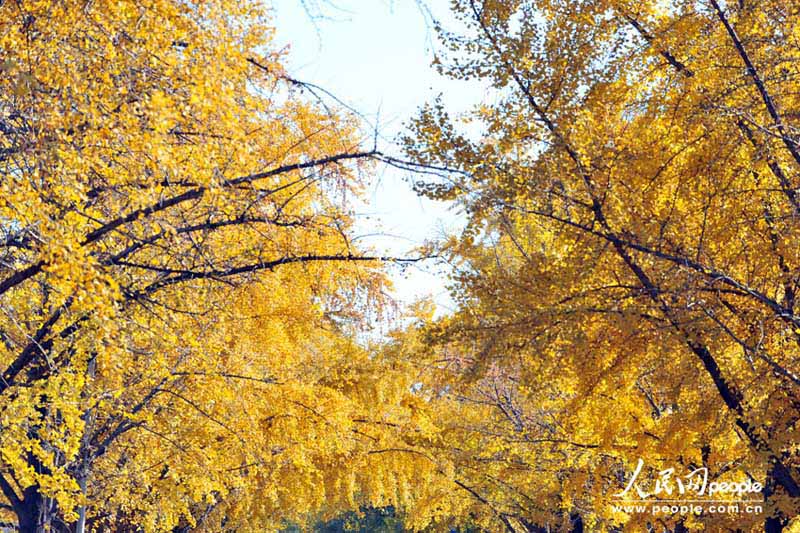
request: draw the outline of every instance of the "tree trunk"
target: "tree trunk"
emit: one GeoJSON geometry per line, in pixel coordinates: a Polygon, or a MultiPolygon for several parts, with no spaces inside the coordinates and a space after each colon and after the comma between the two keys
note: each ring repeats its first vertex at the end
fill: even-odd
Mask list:
{"type": "Polygon", "coordinates": [[[576,513],[572,513],[570,516],[570,520],[571,526],[570,533],[584,533],[584,527],[582,519],[580,515],[576,513]]]}
{"type": "MultiPolygon", "coordinates": [[[[764,529],[765,533],[781,533],[788,522],[787,518],[781,514],[775,512],[775,514],[769,514],[765,520],[764,529]]],[[[768,470],[763,493],[766,512],[770,512],[769,505],[772,495],[774,494],[777,483],[776,476],[776,467],[774,466],[768,470]]]]}
{"type": "Polygon", "coordinates": [[[784,520],[780,517],[776,516],[769,516],[765,521],[765,533],[782,533],[786,524],[784,520]]]}
{"type": "Polygon", "coordinates": [[[19,504],[14,506],[14,510],[17,520],[19,533],[72,533],[72,529],[64,522],[58,518],[58,509],[56,503],[53,499],[44,497],[38,492],[38,485],[26,489],[19,504]]]}
{"type": "MultiPolygon", "coordinates": [[[[86,506],[81,505],[78,509],[78,514],[79,516],[75,528],[75,533],[85,533],[86,517],[86,506]]],[[[86,478],[82,476],[79,480],[79,485],[81,489],[83,495],[85,496],[86,492],[86,478]]]]}
{"type": "Polygon", "coordinates": [[[47,522],[42,499],[38,491],[36,486],[25,488],[21,504],[16,511],[20,533],[42,533],[46,531],[47,522]]]}

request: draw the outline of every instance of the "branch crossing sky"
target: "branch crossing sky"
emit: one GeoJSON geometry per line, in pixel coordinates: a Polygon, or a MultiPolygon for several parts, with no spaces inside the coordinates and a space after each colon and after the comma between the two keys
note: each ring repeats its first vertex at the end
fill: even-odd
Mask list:
{"type": "MultiPolygon", "coordinates": [[[[480,89],[447,80],[437,74],[431,65],[434,54],[435,33],[428,16],[414,0],[337,0],[332,5],[324,2],[309,8],[299,1],[279,2],[275,12],[278,43],[289,46],[288,65],[293,77],[319,85],[365,116],[372,125],[377,125],[381,138],[380,149],[399,152],[399,147],[392,144],[419,106],[443,93],[447,106],[456,111],[466,110],[481,99],[480,89]]],[[[408,174],[392,168],[382,169],[368,191],[357,227],[360,241],[384,253],[396,256],[411,255],[413,249],[427,239],[436,239],[457,230],[464,218],[446,204],[421,198],[412,191],[408,174]]],[[[439,313],[445,313],[454,306],[446,290],[446,269],[432,261],[394,272],[395,296],[406,305],[422,297],[433,297],[439,313]]],[[[439,0],[433,4],[433,16],[447,16],[447,3],[439,0]]]]}

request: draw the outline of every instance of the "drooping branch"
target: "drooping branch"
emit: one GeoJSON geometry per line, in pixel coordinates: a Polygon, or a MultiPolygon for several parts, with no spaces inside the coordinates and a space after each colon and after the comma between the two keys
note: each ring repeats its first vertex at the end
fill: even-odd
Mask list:
{"type": "MultiPolygon", "coordinates": [[[[123,225],[155,214],[191,200],[202,198],[208,191],[208,187],[196,187],[185,192],[133,211],[108,222],[86,234],[81,242],[81,246],[86,246],[99,240],[123,225]]],[[[271,170],[230,179],[221,183],[221,187],[233,187],[254,182],[290,172],[324,166],[349,160],[366,159],[378,156],[380,152],[374,151],[343,153],[311,161],[282,166],[271,170]]],[[[40,260],[35,263],[12,274],[0,282],[0,295],[41,273],[46,264],[44,260],[40,260]]]]}

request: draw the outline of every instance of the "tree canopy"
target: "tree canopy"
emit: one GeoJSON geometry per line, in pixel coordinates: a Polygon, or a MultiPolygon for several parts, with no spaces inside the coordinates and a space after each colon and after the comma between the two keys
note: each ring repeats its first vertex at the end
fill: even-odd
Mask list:
{"type": "MultiPolygon", "coordinates": [[[[23,531],[258,530],[281,527],[284,522],[312,520],[365,501],[379,506],[407,482],[389,450],[408,432],[425,432],[401,401],[410,394],[401,370],[380,369],[356,339],[362,323],[383,313],[385,280],[376,259],[350,243],[351,203],[374,153],[362,150],[354,121],[298,94],[270,43],[269,14],[259,2],[13,2],[0,5],[0,48],[3,52],[0,106],[1,181],[0,348],[0,482],[8,521],[23,531]],[[380,424],[391,413],[392,426],[380,424]],[[395,473],[382,482],[383,470],[395,473]]],[[[404,470],[424,477],[431,467],[415,468],[413,459],[404,470]]]]}
{"type": "Polygon", "coordinates": [[[488,87],[484,100],[464,115],[449,112],[446,96],[423,105],[402,140],[404,157],[386,156],[363,138],[360,119],[340,106],[313,98],[284,68],[268,4],[258,1],[19,1],[0,2],[0,520],[23,532],[275,531],[350,524],[417,531],[783,531],[800,512],[800,318],[796,303],[800,282],[800,46],[800,6],[785,1],[452,0],[450,24],[438,23],[437,69],[447,77],[488,87]],[[450,266],[457,311],[440,318],[422,301],[383,339],[367,334],[392,308],[386,264],[418,259],[382,257],[354,241],[355,201],[380,162],[418,171],[417,192],[462,207],[469,223],[435,250],[450,266]],[[758,502],[764,512],[652,514],[621,505],[626,486],[650,487],[670,469],[707,472],[709,483],[755,486],[754,494],[722,490],[721,503],[758,502]]]}
{"type": "Polygon", "coordinates": [[[423,194],[460,201],[469,212],[470,227],[449,245],[457,268],[461,309],[430,332],[453,362],[442,369],[461,378],[455,409],[474,413],[470,401],[490,413],[452,428],[474,445],[458,451],[509,530],[580,520],[592,531],[618,526],[641,532],[645,526],[713,530],[779,530],[797,513],[800,491],[797,453],[800,321],[797,314],[800,148],[798,130],[797,64],[798,6],[784,2],[466,1],[452,3],[463,29],[440,28],[446,52],[438,59],[440,71],[453,78],[488,82],[492,95],[464,119],[480,126],[480,139],[462,130],[441,101],[425,106],[406,141],[410,153],[425,163],[455,166],[449,180],[419,184],[423,194]],[[653,473],[670,467],[707,468],[712,480],[759,480],[764,486],[765,515],[655,517],[613,511],[609,499],[643,457],[653,473]]]}

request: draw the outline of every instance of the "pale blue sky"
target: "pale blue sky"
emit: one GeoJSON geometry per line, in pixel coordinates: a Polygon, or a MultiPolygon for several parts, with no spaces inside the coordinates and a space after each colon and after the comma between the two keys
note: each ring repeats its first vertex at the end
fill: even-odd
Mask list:
{"type": "MultiPolygon", "coordinates": [[[[434,31],[414,0],[332,0],[333,6],[322,4],[321,8],[326,17],[312,19],[304,9],[300,0],[277,0],[275,16],[278,45],[289,45],[288,69],[293,77],[322,86],[378,125],[384,139],[381,150],[400,151],[390,144],[421,104],[443,93],[448,106],[455,111],[467,109],[479,101],[481,89],[441,78],[431,66],[435,41],[434,31]]],[[[412,191],[404,173],[392,168],[381,170],[370,188],[363,211],[371,217],[363,218],[356,230],[364,236],[362,240],[382,253],[398,256],[409,255],[409,251],[427,239],[437,239],[461,226],[463,219],[447,205],[420,198],[412,191]]],[[[395,297],[407,304],[423,296],[432,296],[442,312],[453,306],[445,288],[446,276],[433,262],[426,265],[393,274],[395,297]]],[[[447,0],[429,0],[428,4],[436,17],[447,17],[447,0]]]]}

